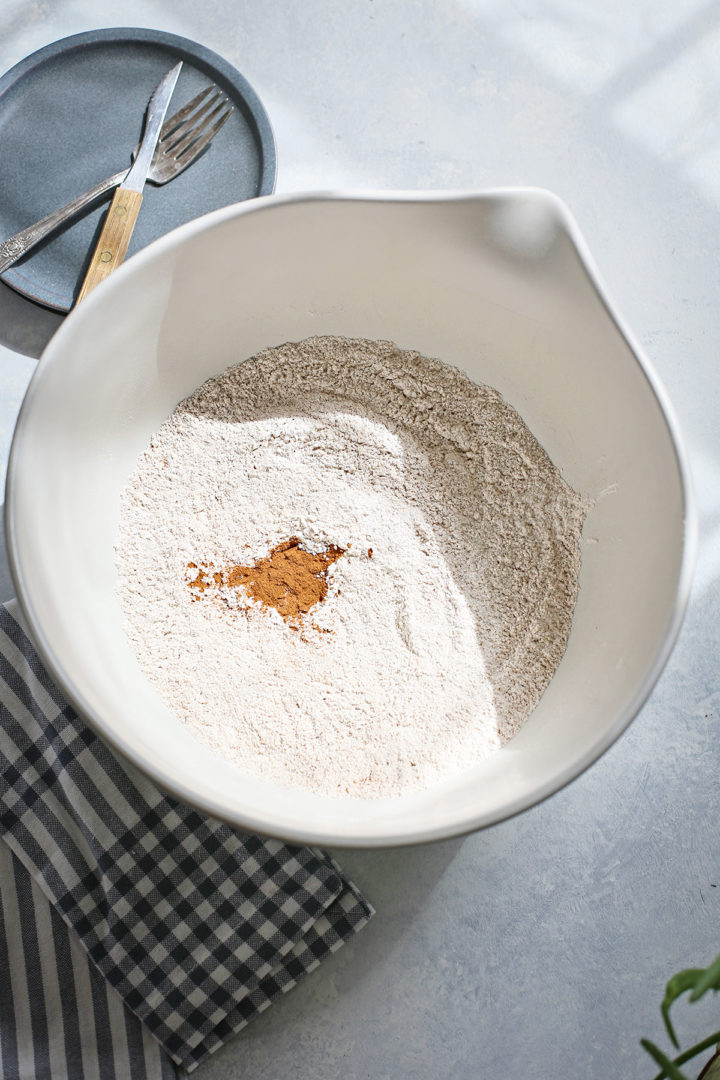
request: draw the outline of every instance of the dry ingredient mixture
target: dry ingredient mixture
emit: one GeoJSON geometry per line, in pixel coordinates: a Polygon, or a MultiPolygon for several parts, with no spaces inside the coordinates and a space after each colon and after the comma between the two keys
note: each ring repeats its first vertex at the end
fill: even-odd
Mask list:
{"type": "Polygon", "coordinates": [[[117,556],[120,594],[129,636],[142,668],[171,708],[194,733],[245,772],[316,793],[344,797],[392,796],[432,784],[477,762],[515,735],[543,693],[566,647],[577,591],[584,503],[564,480],[514,409],[489,387],[474,384],[458,369],[387,342],[320,336],[266,350],[209,381],[183,402],[155,435],[123,494],[117,556]]]}

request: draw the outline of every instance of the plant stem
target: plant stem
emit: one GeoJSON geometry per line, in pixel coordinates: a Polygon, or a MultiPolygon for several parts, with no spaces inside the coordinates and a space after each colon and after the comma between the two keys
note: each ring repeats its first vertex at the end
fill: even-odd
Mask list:
{"type": "MultiPolygon", "coordinates": [[[[681,1054],[673,1059],[673,1064],[680,1066],[703,1051],[713,1047],[720,1043],[720,1031],[717,1031],[681,1054]]],[[[653,1080],[665,1080],[667,1074],[664,1070],[656,1076],[653,1080]]]]}

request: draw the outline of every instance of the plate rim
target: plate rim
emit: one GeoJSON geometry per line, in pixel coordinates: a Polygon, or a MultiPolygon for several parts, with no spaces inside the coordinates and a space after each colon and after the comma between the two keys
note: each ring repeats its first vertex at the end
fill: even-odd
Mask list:
{"type": "MultiPolygon", "coordinates": [[[[275,136],[268,113],[256,91],[243,74],[230,62],[203,44],[177,34],[151,28],[126,26],[128,27],[109,27],[85,31],[54,40],[27,55],[0,75],[0,106],[5,94],[20,81],[49,60],[86,46],[105,44],[124,45],[142,43],[161,46],[210,68],[235,89],[236,105],[241,108],[252,132],[260,160],[260,184],[256,197],[274,194],[277,177],[277,149],[275,136]]],[[[60,304],[37,288],[29,290],[13,264],[0,277],[0,281],[31,302],[62,314],[67,314],[73,307],[60,304]]]]}

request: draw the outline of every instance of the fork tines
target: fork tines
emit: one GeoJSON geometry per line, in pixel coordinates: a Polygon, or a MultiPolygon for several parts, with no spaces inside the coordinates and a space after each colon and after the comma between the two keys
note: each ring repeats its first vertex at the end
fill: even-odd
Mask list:
{"type": "Polygon", "coordinates": [[[234,109],[225,94],[213,85],[209,85],[192,99],[173,118],[173,126],[167,131],[163,131],[160,144],[164,153],[171,153],[177,160],[191,151],[196,157],[214,137],[227,120],[234,109]]]}

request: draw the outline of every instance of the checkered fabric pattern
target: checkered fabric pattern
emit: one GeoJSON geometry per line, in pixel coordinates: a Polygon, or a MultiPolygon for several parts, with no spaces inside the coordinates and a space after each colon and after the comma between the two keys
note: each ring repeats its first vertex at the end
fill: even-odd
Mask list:
{"type": "Polygon", "coordinates": [[[0,606],[0,835],[77,937],[94,965],[174,1060],[189,1071],[368,922],[373,910],[327,854],[242,834],[162,793],[129,763],[121,760],[80,720],[49,679],[19,621],[0,606]]]}

